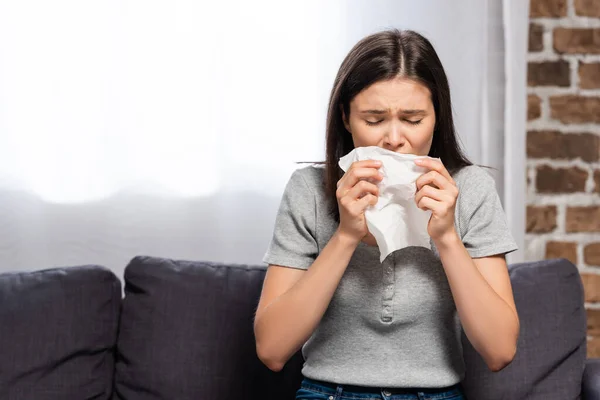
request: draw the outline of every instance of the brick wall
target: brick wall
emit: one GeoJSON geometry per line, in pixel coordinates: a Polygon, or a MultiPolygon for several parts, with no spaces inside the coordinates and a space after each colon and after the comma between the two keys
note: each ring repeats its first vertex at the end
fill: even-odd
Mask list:
{"type": "Polygon", "coordinates": [[[526,256],[529,260],[560,257],[567,258],[577,265],[581,273],[584,284],[588,317],[588,352],[590,356],[600,357],[600,0],[531,0],[527,83],[528,87],[527,134],[527,192],[526,256]]]}

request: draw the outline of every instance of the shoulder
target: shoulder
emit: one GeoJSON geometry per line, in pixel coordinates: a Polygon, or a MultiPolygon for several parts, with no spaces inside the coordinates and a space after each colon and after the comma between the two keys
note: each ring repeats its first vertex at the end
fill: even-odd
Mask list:
{"type": "Polygon", "coordinates": [[[298,169],[293,172],[288,185],[298,189],[299,190],[309,190],[314,195],[320,195],[324,193],[325,181],[325,169],[323,165],[313,164],[298,169]]]}
{"type": "Polygon", "coordinates": [[[457,185],[459,193],[457,200],[458,216],[462,218],[473,215],[479,210],[483,210],[487,207],[494,207],[500,203],[495,181],[488,169],[475,165],[464,167],[459,171],[453,175],[457,185]],[[482,207],[485,203],[486,207],[482,207]]]}
{"type": "Polygon", "coordinates": [[[483,191],[496,190],[495,181],[491,174],[486,170],[488,169],[475,165],[470,165],[460,169],[452,175],[460,192],[466,190],[470,191],[474,190],[478,192],[483,191]]]}

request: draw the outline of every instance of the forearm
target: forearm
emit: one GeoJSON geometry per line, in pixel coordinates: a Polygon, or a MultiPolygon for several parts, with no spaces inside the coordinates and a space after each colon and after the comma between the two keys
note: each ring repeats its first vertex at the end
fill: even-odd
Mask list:
{"type": "Polygon", "coordinates": [[[281,369],[290,357],[305,343],[315,330],[328,307],[331,300],[345,271],[358,242],[336,232],[315,261],[298,282],[264,309],[262,313],[256,315],[255,324],[255,333],[258,351],[262,354],[262,358],[269,360],[275,370],[281,369]]]}
{"type": "Polygon", "coordinates": [[[519,329],[519,323],[517,314],[494,290],[488,283],[477,267],[462,243],[455,231],[435,243],[439,253],[452,293],[463,328],[467,337],[473,346],[484,359],[490,369],[496,371],[501,369],[511,361],[516,351],[516,345],[519,329]]]}

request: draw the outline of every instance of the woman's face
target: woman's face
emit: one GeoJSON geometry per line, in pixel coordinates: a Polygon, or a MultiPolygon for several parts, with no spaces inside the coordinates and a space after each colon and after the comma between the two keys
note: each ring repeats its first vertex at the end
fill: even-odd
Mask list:
{"type": "Polygon", "coordinates": [[[378,82],[368,87],[355,96],[351,102],[349,116],[343,115],[344,123],[347,130],[351,133],[355,147],[378,146],[396,152],[404,154],[428,155],[431,147],[436,117],[429,89],[417,81],[399,77],[389,80],[378,82]]]}

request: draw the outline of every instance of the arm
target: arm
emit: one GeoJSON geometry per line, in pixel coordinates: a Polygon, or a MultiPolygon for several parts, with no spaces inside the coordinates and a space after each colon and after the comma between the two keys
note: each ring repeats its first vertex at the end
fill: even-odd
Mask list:
{"type": "Polygon", "coordinates": [[[262,362],[275,372],[281,370],[287,361],[308,339],[316,328],[327,308],[354,251],[358,243],[338,232],[332,238],[312,265],[307,271],[271,265],[268,269],[256,315],[254,327],[257,353],[262,362]]]}
{"type": "MultiPolygon", "coordinates": [[[[418,179],[416,201],[419,208],[433,211],[427,228],[438,250],[452,293],[463,328],[467,337],[492,371],[499,371],[511,362],[515,355],[519,329],[519,322],[505,259],[502,255],[472,258],[461,239],[455,228],[454,219],[458,190],[454,181],[442,163],[436,160],[426,159],[415,162],[432,170],[418,179]]],[[[473,199],[475,210],[482,204],[490,199],[484,197],[473,199]]],[[[478,228],[469,234],[477,236],[484,233],[478,228]]],[[[484,186],[494,182],[478,181],[476,185],[484,186]]],[[[494,224],[494,220],[484,220],[482,226],[494,224]]]]}
{"type": "MultiPolygon", "coordinates": [[[[271,369],[275,371],[281,370],[287,361],[306,341],[312,334],[323,316],[358,244],[368,233],[364,212],[366,207],[377,202],[378,190],[376,185],[366,179],[377,181],[383,179],[378,170],[381,164],[374,160],[355,162],[339,181],[336,195],[340,213],[340,223],[336,232],[314,260],[306,272],[270,264],[265,280],[256,315],[254,327],[257,353],[260,359],[271,369]]],[[[305,218],[294,217],[299,208],[294,206],[310,199],[298,199],[292,201],[285,194],[277,224],[288,227],[284,230],[276,230],[274,243],[277,248],[276,253],[280,255],[270,259],[269,264],[293,263],[301,260],[307,263],[313,260],[301,256],[303,247],[311,248],[310,254],[317,254],[316,241],[313,233],[306,229],[306,225],[316,225],[314,210],[305,218]],[[307,245],[307,237],[311,244],[307,245]]],[[[299,193],[306,193],[305,187],[299,193]]]]}
{"type": "Polygon", "coordinates": [[[514,302],[507,266],[503,256],[487,257],[472,259],[457,234],[455,233],[445,238],[435,241],[445,271],[447,276],[460,319],[464,330],[467,337],[492,371],[499,371],[511,362],[516,352],[516,347],[519,330],[519,321],[514,302]]]}

